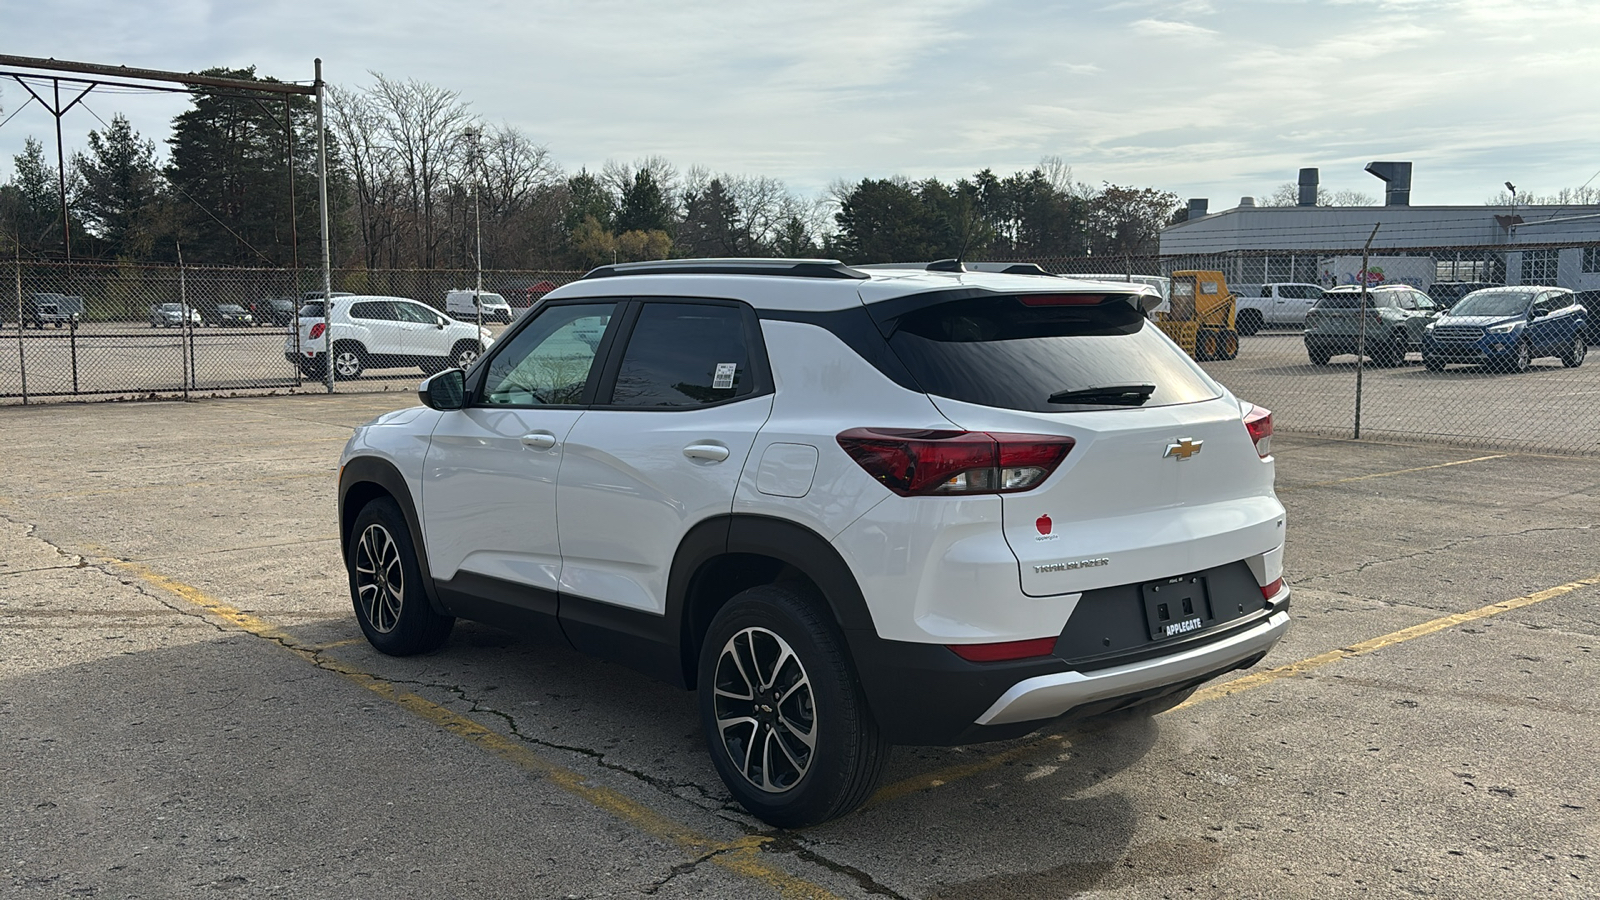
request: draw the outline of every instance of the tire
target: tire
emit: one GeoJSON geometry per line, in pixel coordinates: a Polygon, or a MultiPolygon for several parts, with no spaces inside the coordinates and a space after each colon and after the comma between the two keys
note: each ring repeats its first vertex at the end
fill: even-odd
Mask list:
{"type": "Polygon", "coordinates": [[[1237,358],[1239,350],[1239,333],[1231,330],[1225,330],[1218,333],[1214,341],[1213,347],[1216,352],[1216,358],[1222,360],[1231,360],[1237,358]]]}
{"type": "Polygon", "coordinates": [[[464,369],[470,367],[482,353],[482,345],[475,341],[460,341],[452,348],[447,367],[456,367],[464,369]]]}
{"type": "Polygon", "coordinates": [[[335,378],[341,380],[350,380],[360,377],[366,366],[365,354],[359,345],[348,344],[334,346],[332,362],[335,378]]]}
{"type": "Polygon", "coordinates": [[[1571,368],[1581,366],[1586,356],[1588,344],[1583,334],[1579,333],[1574,336],[1572,344],[1561,356],[1561,360],[1564,367],[1571,368]]]}
{"type": "Polygon", "coordinates": [[[443,644],[453,628],[455,618],[434,612],[426,595],[415,548],[406,522],[394,500],[386,496],[371,500],[355,517],[346,562],[355,617],[368,641],[379,651],[391,656],[405,656],[432,651],[443,644]]]}
{"type": "Polygon", "coordinates": [[[1447,364],[1442,360],[1431,357],[1424,354],[1423,361],[1425,368],[1430,372],[1444,372],[1447,364]]]}
{"type": "Polygon", "coordinates": [[[1200,330],[1196,332],[1195,345],[1195,359],[1202,362],[1216,359],[1215,339],[1213,332],[1206,330],[1200,330]]]}
{"type": "Polygon", "coordinates": [[[1311,346],[1307,346],[1308,358],[1313,366],[1327,366],[1332,356],[1332,352],[1326,348],[1311,346]]]}
{"type": "Polygon", "coordinates": [[[703,731],[714,766],[734,798],[752,814],[773,826],[791,828],[813,825],[848,813],[867,799],[878,781],[889,751],[871,715],[837,629],[825,613],[826,605],[813,593],[783,584],[750,587],[729,600],[716,614],[706,634],[699,658],[699,700],[703,731]]]}
{"type": "Polygon", "coordinates": [[[1260,331],[1264,324],[1264,319],[1259,310],[1248,309],[1239,312],[1236,319],[1237,333],[1242,336],[1251,336],[1260,331]]]}
{"type": "Polygon", "coordinates": [[[1531,349],[1526,339],[1519,341],[1516,350],[1516,355],[1509,361],[1510,371],[1514,373],[1526,373],[1531,366],[1532,360],[1531,349]]]}
{"type": "Polygon", "coordinates": [[[1389,340],[1378,348],[1373,355],[1373,360],[1375,364],[1385,367],[1403,367],[1408,346],[1404,333],[1398,333],[1391,336],[1389,340]]]}

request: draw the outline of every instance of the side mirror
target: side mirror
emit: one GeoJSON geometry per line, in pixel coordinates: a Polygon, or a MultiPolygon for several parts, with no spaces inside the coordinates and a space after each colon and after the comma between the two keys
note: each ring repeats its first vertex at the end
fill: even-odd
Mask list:
{"type": "Polygon", "coordinates": [[[426,379],[419,385],[418,396],[421,403],[429,408],[442,411],[458,410],[464,408],[466,400],[465,371],[458,368],[452,368],[434,375],[426,379]]]}
{"type": "Polygon", "coordinates": [[[446,325],[446,321],[441,318],[436,318],[435,325],[436,329],[441,330],[445,329],[446,325]]]}

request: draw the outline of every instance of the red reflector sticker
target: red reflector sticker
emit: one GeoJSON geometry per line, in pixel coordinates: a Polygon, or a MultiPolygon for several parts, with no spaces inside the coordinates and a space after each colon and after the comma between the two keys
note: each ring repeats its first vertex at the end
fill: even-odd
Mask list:
{"type": "Polygon", "coordinates": [[[979,662],[1004,661],[1051,655],[1058,638],[1049,637],[1019,641],[981,644],[947,645],[955,654],[968,661],[979,662]]]}

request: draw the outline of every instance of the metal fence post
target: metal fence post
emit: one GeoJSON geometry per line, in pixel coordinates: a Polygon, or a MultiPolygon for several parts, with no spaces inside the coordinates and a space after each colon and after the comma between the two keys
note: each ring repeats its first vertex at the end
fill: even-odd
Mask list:
{"type": "Polygon", "coordinates": [[[21,272],[20,255],[20,242],[16,242],[16,257],[14,264],[16,299],[17,323],[17,336],[19,359],[19,370],[21,382],[22,401],[24,405],[28,405],[29,400],[22,317],[23,313],[21,272]]]}
{"type": "Polygon", "coordinates": [[[1363,247],[1362,268],[1360,274],[1362,285],[1360,302],[1358,340],[1356,354],[1356,379],[1353,439],[1360,440],[1364,361],[1368,312],[1367,306],[1369,298],[1368,285],[1369,281],[1368,270],[1370,259],[1370,248],[1381,223],[1377,223],[1363,247]]]}

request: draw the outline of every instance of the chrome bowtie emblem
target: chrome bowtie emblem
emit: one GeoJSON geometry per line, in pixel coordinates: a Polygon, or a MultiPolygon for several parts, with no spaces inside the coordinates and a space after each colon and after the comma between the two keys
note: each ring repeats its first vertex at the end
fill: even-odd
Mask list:
{"type": "Polygon", "coordinates": [[[1163,458],[1176,458],[1180,460],[1185,460],[1199,453],[1202,449],[1203,441],[1185,437],[1167,445],[1163,458]]]}

